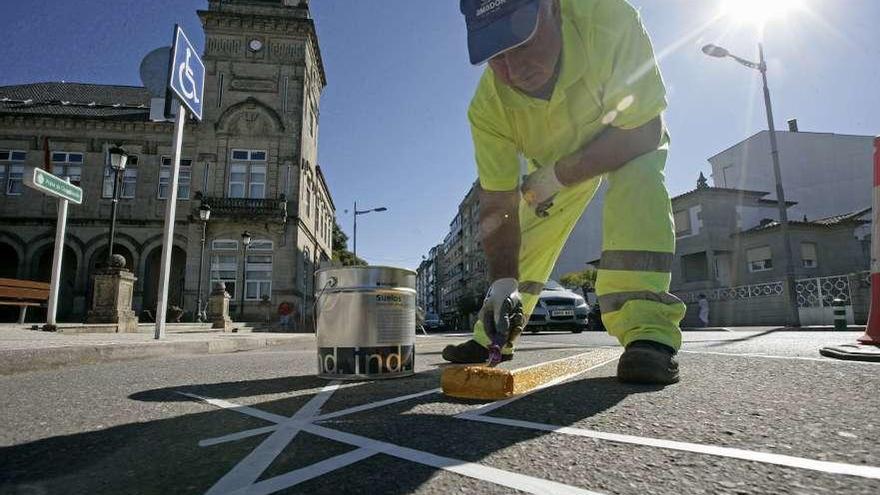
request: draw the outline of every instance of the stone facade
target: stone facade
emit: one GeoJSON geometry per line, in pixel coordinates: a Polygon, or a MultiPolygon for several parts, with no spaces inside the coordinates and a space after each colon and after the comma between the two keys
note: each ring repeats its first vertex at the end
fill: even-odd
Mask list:
{"type": "MultiPolygon", "coordinates": [[[[689,307],[684,326],[697,325],[697,294],[704,293],[710,300],[710,325],[779,325],[784,319],[786,300],[782,282],[785,276],[784,247],[775,199],[769,201],[767,192],[711,187],[703,184],[696,189],[672,199],[676,228],[676,250],[672,266],[672,292],[683,298],[689,307]]],[[[856,321],[866,315],[866,307],[859,302],[865,289],[859,281],[859,273],[868,270],[870,262],[870,225],[871,210],[867,209],[828,218],[789,220],[789,230],[794,256],[795,279],[800,280],[799,290],[805,290],[812,282],[834,278],[850,278],[847,291],[856,321]]],[[[802,319],[810,315],[807,304],[801,309],[802,319]]],[[[790,209],[797,204],[789,201],[790,209]]]]}
{"type": "Polygon", "coordinates": [[[470,328],[474,324],[476,312],[489,285],[488,267],[479,230],[479,201],[478,186],[475,181],[458,207],[458,212],[450,225],[450,229],[442,245],[437,247],[439,264],[443,269],[438,269],[439,274],[435,282],[439,288],[439,312],[445,323],[464,329],[470,328]]]}
{"type": "MultiPolygon", "coordinates": [[[[255,239],[247,255],[246,319],[263,320],[266,312],[260,297],[267,294],[274,306],[286,301],[298,309],[300,328],[308,327],[314,292],[314,269],[330,259],[335,208],[317,159],[319,100],[326,83],[315,27],[306,2],[230,0],[209,0],[207,10],[198,11],[206,34],[204,120],[187,124],[183,146],[181,184],[173,244],[169,304],[183,307],[191,321],[196,310],[202,227],[197,210],[206,202],[213,210],[208,224],[201,286],[205,301],[214,281],[225,281],[232,296],[232,316],[237,316],[241,298],[243,258],[241,233],[247,229],[255,239]]],[[[77,181],[84,190],[83,205],[71,205],[64,260],[59,318],[63,321],[82,321],[93,292],[89,276],[106,256],[110,205],[106,162],[107,148],[118,143],[136,158],[124,177],[118,217],[115,252],[124,255],[136,278],[132,305],[137,314],[155,309],[162,236],[173,123],[150,118],[150,95],[143,88],[53,83],[0,88],[0,140],[0,254],[6,258],[2,276],[48,281],[55,221],[56,201],[15,183],[19,168],[45,167],[60,175],[78,174],[77,181]]]]}

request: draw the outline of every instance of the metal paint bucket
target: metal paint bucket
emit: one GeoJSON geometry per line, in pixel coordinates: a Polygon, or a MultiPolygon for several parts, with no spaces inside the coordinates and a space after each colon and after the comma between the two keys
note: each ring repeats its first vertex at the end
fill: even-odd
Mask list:
{"type": "Polygon", "coordinates": [[[332,379],[381,379],[408,376],[414,374],[415,354],[414,343],[415,339],[416,273],[409,270],[387,267],[371,266],[365,267],[328,268],[317,271],[317,321],[318,377],[332,379]]]}

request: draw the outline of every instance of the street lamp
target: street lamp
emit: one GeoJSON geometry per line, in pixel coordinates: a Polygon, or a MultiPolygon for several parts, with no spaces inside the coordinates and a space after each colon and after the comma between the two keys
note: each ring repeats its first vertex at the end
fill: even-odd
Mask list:
{"type": "Polygon", "coordinates": [[[246,274],[247,254],[247,250],[252,238],[250,232],[246,230],[241,234],[243,247],[242,270],[242,283],[240,300],[239,317],[240,321],[244,322],[244,307],[246,284],[246,274]]]}
{"type": "Polygon", "coordinates": [[[785,285],[788,296],[788,306],[787,325],[799,327],[800,322],[798,309],[792,247],[789,230],[787,211],[779,159],[779,154],[767,76],[767,67],[762,43],[759,43],[759,62],[755,63],[732,54],[722,47],[711,44],[706,45],[701,49],[706,55],[717,58],[731,58],[742,65],[760,72],[762,76],[765,107],[768,124],[771,153],[780,221],[784,247],[785,285]]]}
{"type": "Polygon", "coordinates": [[[205,321],[206,319],[205,311],[202,304],[203,302],[202,283],[205,246],[206,242],[206,229],[208,221],[210,217],[211,211],[210,204],[202,203],[199,208],[199,217],[202,222],[202,232],[200,252],[200,257],[198,277],[198,287],[197,292],[198,296],[197,305],[197,321],[201,323],[205,321]]]}
{"type": "Polygon", "coordinates": [[[111,267],[115,237],[115,227],[117,215],[118,199],[118,185],[120,176],[120,172],[124,172],[128,159],[128,153],[117,144],[108,150],[110,158],[110,165],[114,172],[112,195],[111,218],[111,222],[109,236],[109,244],[107,258],[107,268],[111,267]]]}
{"type": "Polygon", "coordinates": [[[362,210],[358,210],[356,200],[354,206],[354,220],[353,243],[353,254],[356,259],[357,257],[357,216],[367,214],[373,212],[383,212],[387,211],[387,207],[381,207],[372,209],[362,210]]]}

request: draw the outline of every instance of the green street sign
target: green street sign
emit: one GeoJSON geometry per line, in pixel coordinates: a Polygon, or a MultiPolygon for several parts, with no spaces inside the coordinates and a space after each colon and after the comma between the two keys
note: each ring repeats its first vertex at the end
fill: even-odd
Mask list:
{"type": "Polygon", "coordinates": [[[24,175],[24,184],[45,194],[46,194],[70,201],[76,204],[81,204],[83,198],[82,189],[74,185],[59,177],[39,168],[33,168],[33,175],[24,175]]]}

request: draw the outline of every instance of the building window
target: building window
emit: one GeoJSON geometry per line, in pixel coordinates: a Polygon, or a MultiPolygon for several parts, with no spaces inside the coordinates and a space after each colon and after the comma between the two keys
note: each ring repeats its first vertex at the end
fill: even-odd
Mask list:
{"type": "Polygon", "coordinates": [[[689,210],[683,210],[674,213],[674,217],[675,231],[676,237],[680,237],[691,234],[691,230],[690,217],[689,210]]]}
{"type": "Polygon", "coordinates": [[[255,150],[233,150],[228,185],[228,197],[233,198],[248,198],[263,199],[266,195],[266,183],[267,169],[266,162],[267,156],[265,151],[255,150]]]}
{"type": "Polygon", "coordinates": [[[70,178],[70,182],[78,186],[81,184],[82,169],[84,162],[84,153],[56,152],[51,153],[52,169],[52,173],[57,176],[64,178],[70,178]]]}
{"type": "MultiPolygon", "coordinates": [[[[192,172],[192,159],[181,159],[178,177],[178,187],[177,200],[188,200],[190,195],[192,172]]],[[[162,156],[159,176],[158,199],[167,199],[170,184],[172,161],[172,157],[162,156]]]]}
{"type": "Polygon", "coordinates": [[[273,245],[272,241],[264,240],[255,240],[247,247],[246,277],[245,298],[248,300],[261,300],[264,296],[271,297],[272,287],[272,257],[273,245]]]}
{"type": "MultiPolygon", "coordinates": [[[[123,171],[121,181],[119,193],[121,198],[127,199],[131,199],[135,198],[137,178],[138,174],[137,168],[132,168],[138,165],[138,157],[135,155],[130,155],[127,164],[126,169],[123,171]]],[[[102,198],[112,198],[113,194],[113,182],[115,175],[111,166],[107,165],[104,170],[102,193],[102,198]]]]}
{"type": "Polygon", "coordinates": [[[309,215],[311,211],[312,193],[312,184],[311,177],[308,177],[306,183],[306,192],[305,196],[306,204],[305,209],[306,215],[309,215]]]}
{"type": "Polygon", "coordinates": [[[308,294],[309,282],[310,276],[308,272],[308,268],[310,260],[310,252],[308,248],[304,248],[303,253],[301,275],[301,281],[300,285],[304,292],[308,294]]]}
{"type": "Polygon", "coordinates": [[[816,243],[807,242],[803,242],[801,245],[801,254],[802,264],[804,268],[817,268],[818,264],[817,257],[817,247],[816,243]]]}
{"type": "Polygon", "coordinates": [[[238,241],[234,240],[213,240],[212,244],[211,273],[211,284],[212,288],[217,282],[225,282],[226,290],[234,300],[236,297],[237,275],[239,271],[237,266],[238,248],[238,241]]]}
{"type": "Polygon", "coordinates": [[[20,195],[22,192],[22,185],[24,170],[24,162],[26,159],[26,152],[20,151],[0,150],[0,187],[8,195],[20,195]]]}
{"type": "Polygon", "coordinates": [[[683,255],[681,258],[682,275],[685,282],[690,282],[705,281],[709,279],[708,265],[708,261],[706,252],[693,253],[695,254],[683,255]]]}
{"type": "Polygon", "coordinates": [[[747,260],[750,273],[751,272],[755,272],[768,271],[773,269],[772,256],[770,246],[764,246],[757,248],[749,249],[747,252],[747,260]]]}

